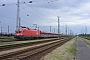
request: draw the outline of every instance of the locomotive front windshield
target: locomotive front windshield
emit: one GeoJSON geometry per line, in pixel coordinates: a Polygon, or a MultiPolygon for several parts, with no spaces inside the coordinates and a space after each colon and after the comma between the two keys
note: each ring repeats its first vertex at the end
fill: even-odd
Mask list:
{"type": "Polygon", "coordinates": [[[19,29],[14,32],[18,33],[21,33],[22,31],[23,30],[19,29]]]}

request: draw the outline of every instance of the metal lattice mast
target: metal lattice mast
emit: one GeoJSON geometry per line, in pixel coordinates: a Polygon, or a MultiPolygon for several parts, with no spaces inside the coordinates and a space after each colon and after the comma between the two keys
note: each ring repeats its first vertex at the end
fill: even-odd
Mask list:
{"type": "Polygon", "coordinates": [[[65,30],[66,28],[66,36],[67,34],[67,24],[65,30]]]}
{"type": "Polygon", "coordinates": [[[17,28],[21,27],[19,25],[20,22],[19,21],[20,16],[19,18],[19,10],[20,12],[19,5],[19,0],[17,0],[17,19],[16,24],[16,28],[17,28]]]}
{"type": "Polygon", "coordinates": [[[59,15],[58,18],[58,28],[59,40],[60,38],[60,26],[59,19],[59,15]]]}
{"type": "Polygon", "coordinates": [[[9,33],[9,24],[8,26],[8,35],[9,33]]]}

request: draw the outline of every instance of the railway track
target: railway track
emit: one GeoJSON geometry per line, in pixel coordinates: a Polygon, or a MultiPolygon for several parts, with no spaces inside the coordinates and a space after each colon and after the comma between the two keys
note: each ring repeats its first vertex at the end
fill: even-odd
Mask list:
{"type": "Polygon", "coordinates": [[[27,47],[25,47],[21,49],[14,50],[10,52],[2,54],[0,54],[0,59],[2,60],[6,60],[4,59],[9,60],[40,60],[40,58],[52,50],[61,45],[70,40],[72,39],[70,38],[67,39],[55,40],[51,42],[52,41],[49,42],[40,44],[27,47]]]}
{"type": "Polygon", "coordinates": [[[4,46],[0,46],[0,51],[3,51],[13,49],[19,48],[23,47],[30,46],[43,43],[50,42],[58,39],[53,39],[51,40],[43,40],[35,42],[31,42],[19,44],[8,45],[4,46]]]}
{"type": "MultiPolygon", "coordinates": [[[[0,38],[0,42],[8,42],[19,41],[26,41],[23,39],[14,39],[16,38],[8,39],[9,38],[4,39],[0,38]]],[[[66,37],[61,37],[61,39],[64,39],[66,37]]],[[[34,39],[32,40],[36,40],[38,39],[34,39]]]]}

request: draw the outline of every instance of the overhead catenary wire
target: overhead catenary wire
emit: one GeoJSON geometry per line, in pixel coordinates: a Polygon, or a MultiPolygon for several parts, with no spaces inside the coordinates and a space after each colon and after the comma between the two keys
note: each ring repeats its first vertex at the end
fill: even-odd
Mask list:
{"type": "MultiPolygon", "coordinates": [[[[49,7],[43,4],[42,2],[46,2],[47,4],[50,5],[51,8],[53,9],[54,12],[55,12],[56,15],[52,15],[55,16],[58,15],[59,16],[59,13],[57,11],[52,8],[55,6],[52,4],[52,6],[49,4],[44,0],[45,1],[39,0],[42,4],[44,8],[46,8],[48,12],[49,11],[50,12],[51,10],[48,8],[49,7]],[[53,7],[52,6],[53,6],[53,7]]],[[[53,21],[50,18],[51,22],[50,23],[53,21]]],[[[54,20],[55,22],[58,22],[54,20]]],[[[50,3],[51,3],[51,2],[50,3]]],[[[57,18],[57,17],[56,18],[57,18]]]]}
{"type": "Polygon", "coordinates": [[[40,1],[44,7],[45,8],[49,11],[52,11],[48,9],[42,2],[42,0],[40,0],[40,1]]]}
{"type": "Polygon", "coordinates": [[[25,4],[31,8],[40,15],[44,17],[41,17],[45,19],[48,18],[44,16],[46,15],[44,15],[40,12],[30,6],[31,5],[25,4]]]}
{"type": "MultiPolygon", "coordinates": [[[[31,7],[30,5],[29,7],[31,7],[31,8],[38,13],[38,14],[34,14],[42,18],[46,19],[46,18],[50,20],[52,20],[50,18],[46,17],[40,12],[31,7]],[[42,17],[42,15],[44,16],[42,17]],[[39,14],[39,15],[38,15],[39,14]]],[[[25,10],[28,11],[24,7],[20,7],[25,10]]],[[[10,2],[12,1],[6,0],[10,2]]],[[[16,4],[12,2],[13,4],[16,4]]],[[[27,3],[26,5],[28,5],[27,3]]],[[[23,1],[22,1],[23,4],[23,1]]],[[[32,12],[29,12],[32,13],[32,12]]],[[[28,15],[29,16],[29,15],[28,15]]]]}
{"type": "MultiPolygon", "coordinates": [[[[48,7],[49,7],[43,4],[42,2],[44,2],[45,3],[46,2],[47,4],[51,7],[56,15],[53,15],[53,16],[59,16],[59,14],[58,11],[55,10],[54,8],[54,5],[53,4],[52,5],[47,3],[47,1],[45,0],[44,1],[41,0],[39,0],[40,3],[42,3],[42,6],[41,6],[42,8],[46,9],[47,12],[48,12],[47,14],[51,11],[48,7]],[[49,11],[49,12],[48,11],[49,11]]],[[[49,22],[50,20],[52,21],[52,19],[48,18],[49,19],[49,22]]],[[[37,3],[38,5],[40,5],[37,3]]],[[[50,23],[52,23],[50,22],[50,23]]],[[[34,0],[35,1],[35,0],[34,0]]],[[[51,2],[50,2],[51,3],[51,2]]],[[[57,17],[56,17],[57,18],[57,17]]]]}
{"type": "MultiPolygon", "coordinates": [[[[24,10],[29,11],[29,13],[32,13],[37,16],[41,18],[43,18],[43,17],[41,17],[43,14],[40,13],[39,11],[36,10],[34,8],[32,8],[32,6],[25,3],[25,5],[32,9],[32,10],[34,10],[35,12],[38,13],[38,14],[36,14],[30,11],[31,11],[22,7],[24,10]],[[39,15],[38,15],[39,14],[39,15]]],[[[22,1],[23,2],[23,1],[22,1]]]]}
{"type": "Polygon", "coordinates": [[[41,18],[45,19],[43,20],[46,21],[50,21],[51,20],[52,22],[52,19],[51,19],[47,17],[45,17],[45,15],[41,13],[43,12],[40,12],[35,9],[30,5],[26,4],[28,6],[32,9],[37,13],[40,14],[41,18]],[[42,17],[42,16],[43,16],[44,17],[42,17]]]}
{"type": "MultiPolygon", "coordinates": [[[[6,1],[11,3],[15,5],[16,5],[18,4],[11,2],[13,1],[6,0],[6,1]]],[[[23,20],[21,21],[28,23],[30,23],[23,20]]],[[[23,7],[19,7],[21,8],[25,10],[23,7]]],[[[21,17],[21,19],[24,19],[24,17],[21,17]]],[[[12,8],[14,8],[13,6],[12,8]]],[[[27,10],[26,9],[26,11],[27,11],[27,10]]],[[[29,10],[29,12],[30,12],[30,11],[29,10]]],[[[32,13],[32,12],[31,11],[31,13],[32,13]]],[[[16,14],[15,13],[15,15],[16,15],[16,14]]],[[[26,18],[25,17],[25,19],[26,19],[26,18]]],[[[15,18],[15,20],[16,20],[16,19],[15,18]]],[[[28,20],[28,19],[27,18],[27,20],[28,20]]]]}
{"type": "MultiPolygon", "coordinates": [[[[48,17],[45,17],[45,15],[41,12],[38,11],[37,9],[35,9],[32,7],[31,9],[33,8],[34,11],[36,11],[37,13],[30,12],[30,10],[27,9],[25,9],[25,7],[22,6],[20,6],[21,9],[28,11],[29,13],[31,13],[41,18],[43,18],[45,20],[47,19],[47,20],[51,20],[51,19],[49,19],[48,17]],[[37,13],[38,13],[38,14],[37,13]]],[[[24,17],[21,17],[22,21],[29,23],[29,22],[26,21],[23,19],[24,17]]],[[[6,0],[10,2],[12,2],[10,0],[6,0]]],[[[16,3],[13,3],[13,4],[18,5],[16,3]]],[[[49,11],[47,7],[47,10],[49,11]]],[[[26,4],[29,5],[29,4],[26,4]]],[[[42,6],[44,8],[44,7],[42,6]]],[[[29,14],[28,14],[29,15],[29,14]]],[[[27,19],[27,18],[26,19],[27,19]]]]}
{"type": "MultiPolygon", "coordinates": [[[[12,20],[17,20],[15,18],[8,15],[9,16],[0,14],[0,17],[1,15],[3,19],[3,16],[5,20],[6,19],[8,18],[10,20],[11,19],[12,20]]],[[[13,13],[6,10],[4,10],[5,12],[3,13],[7,12],[8,14],[17,15],[13,13]]],[[[10,24],[13,24],[14,21],[13,22],[9,21],[10,24]]],[[[5,4],[4,6],[11,5],[9,4],[5,4]]],[[[13,3],[13,4],[17,5],[14,3],[13,3]]],[[[9,0],[9,2],[10,2],[10,1],[9,0]]]]}
{"type": "MultiPolygon", "coordinates": [[[[48,14],[50,11],[46,6],[45,7],[41,0],[39,0],[40,2],[40,4],[36,2],[38,5],[44,9],[45,9],[45,12],[46,10],[48,14]],[[41,4],[43,5],[40,5],[41,4]],[[49,12],[48,13],[48,11],[49,11],[49,12]]],[[[37,0],[33,0],[35,1],[37,0]]]]}
{"type": "MultiPolygon", "coordinates": [[[[18,4],[12,2],[8,0],[6,1],[8,1],[16,5],[18,4]]],[[[44,14],[41,14],[41,13],[37,11],[39,13],[42,15],[44,14]]],[[[49,5],[51,6],[50,3],[49,5]]],[[[35,11],[36,11],[36,10],[35,9],[35,11]]],[[[46,17],[45,16],[45,18],[46,18],[46,17]]]]}
{"type": "Polygon", "coordinates": [[[7,0],[5,1],[9,1],[9,2],[14,4],[17,5],[17,4],[10,1],[11,0],[7,0]]]}
{"type": "Polygon", "coordinates": [[[50,3],[51,6],[58,16],[60,15],[57,10],[52,7],[56,7],[55,6],[54,4],[51,5],[50,3]]]}
{"type": "MultiPolygon", "coordinates": [[[[50,11],[46,6],[43,6],[43,4],[41,0],[39,0],[42,5],[42,6],[38,3],[36,2],[38,5],[44,9],[45,9],[45,12],[46,10],[48,15],[50,11]]],[[[50,20],[52,20],[50,18],[46,17],[44,18],[46,18],[50,20]]],[[[33,0],[35,1],[37,0],[33,0]]]]}
{"type": "MultiPolygon", "coordinates": [[[[41,16],[30,11],[29,10],[22,7],[20,8],[22,8],[26,11],[28,11],[28,12],[33,14],[41,18],[43,18],[41,16]]],[[[33,7],[32,9],[34,10],[33,7]]],[[[26,5],[27,5],[27,4],[26,3],[26,5]]],[[[39,12],[38,11],[38,13],[39,13],[39,12]]]]}
{"type": "Polygon", "coordinates": [[[52,5],[50,4],[51,2],[48,1],[48,3],[47,0],[44,0],[47,2],[52,9],[56,14],[58,16],[59,16],[58,12],[52,7],[54,7],[53,4],[52,5]]]}
{"type": "MultiPolygon", "coordinates": [[[[1,15],[3,19],[3,17],[6,18],[13,20],[16,20],[16,18],[9,16],[7,16],[0,14],[0,17],[1,15]]],[[[6,10],[3,10],[9,14],[10,14],[17,15],[6,10]]],[[[28,22],[22,20],[23,22],[30,23],[28,22]]],[[[10,24],[13,23],[12,21],[10,24]]],[[[1,8],[0,7],[0,9],[1,9],[1,8]]],[[[10,22],[10,21],[9,20],[9,22],[10,22]]]]}
{"type": "MultiPolygon", "coordinates": [[[[35,15],[40,17],[40,18],[44,18],[40,16],[42,16],[43,15],[39,15],[29,11],[29,10],[27,10],[23,7],[20,6],[21,8],[27,11],[28,11],[30,12],[28,13],[33,13],[35,15]]],[[[39,14],[41,13],[37,11],[39,14]]],[[[7,0],[10,2],[12,1],[7,0]]],[[[34,10],[33,7],[32,9],[34,10]]],[[[14,2],[13,4],[15,4],[14,2]]],[[[23,4],[23,1],[22,2],[23,4]]],[[[29,5],[29,7],[30,7],[30,6],[29,5]]],[[[35,9],[35,11],[36,11],[36,10],[35,9]]],[[[45,18],[46,18],[46,17],[45,16],[45,18]]]]}
{"type": "MultiPolygon", "coordinates": [[[[39,13],[38,11],[34,10],[34,8],[32,8],[33,10],[36,11],[37,13],[39,13]]],[[[44,7],[41,6],[43,9],[44,7]]],[[[52,20],[48,18],[49,20],[52,20]]],[[[31,6],[29,6],[31,8],[31,6]]],[[[46,16],[45,18],[47,18],[46,16]]],[[[37,4],[39,5],[38,3],[37,4]]],[[[27,4],[28,5],[28,4],[27,4]]],[[[41,12],[40,12],[41,13],[41,12]]]]}

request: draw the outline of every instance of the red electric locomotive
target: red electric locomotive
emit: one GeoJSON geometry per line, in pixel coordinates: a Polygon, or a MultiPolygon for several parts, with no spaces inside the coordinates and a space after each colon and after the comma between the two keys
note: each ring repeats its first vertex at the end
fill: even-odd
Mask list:
{"type": "Polygon", "coordinates": [[[58,34],[52,33],[41,32],[40,30],[30,29],[26,27],[22,27],[17,29],[16,28],[15,34],[15,38],[20,39],[32,39],[41,38],[45,38],[58,37],[58,34]]]}
{"type": "Polygon", "coordinates": [[[36,38],[40,36],[40,31],[39,30],[35,30],[24,27],[16,29],[15,34],[15,38],[22,39],[31,39],[36,38]]]}

